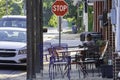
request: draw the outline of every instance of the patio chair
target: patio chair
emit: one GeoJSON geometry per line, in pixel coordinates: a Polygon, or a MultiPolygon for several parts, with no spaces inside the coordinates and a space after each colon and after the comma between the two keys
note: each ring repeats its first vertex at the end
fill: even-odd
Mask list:
{"type": "Polygon", "coordinates": [[[51,46],[53,47],[48,49],[50,54],[51,54],[49,66],[49,76],[51,80],[54,78],[56,78],[54,77],[58,75],[57,74],[59,71],[63,78],[65,74],[66,72],[67,74],[67,76],[69,80],[70,80],[70,63],[71,59],[70,56],[66,56],[65,53],[61,53],[59,54],[55,51],[57,50],[66,49],[67,48],[67,44],[61,44],[61,46],[58,45],[60,44],[55,44],[51,46]],[[64,71],[63,69],[64,67],[64,71]]]}
{"type": "Polygon", "coordinates": [[[96,45],[92,46],[88,47],[89,46],[84,46],[85,49],[87,47],[88,49],[80,54],[83,56],[79,57],[79,55],[75,55],[78,56],[76,58],[78,59],[76,59],[79,66],[80,67],[79,72],[79,76],[81,76],[80,72],[82,72],[82,75],[84,79],[88,74],[87,70],[90,70],[92,73],[94,77],[94,66],[96,63],[96,62],[99,58],[99,47],[96,45]]]}
{"type": "MultiPolygon", "coordinates": [[[[89,68],[87,69],[91,69],[93,76],[94,76],[95,67],[98,71],[100,77],[100,67],[104,62],[104,58],[108,45],[108,41],[105,41],[105,44],[101,47],[97,45],[89,47],[87,51],[86,51],[84,56],[82,57],[82,61],[79,61],[80,66],[84,66],[81,68],[85,69],[89,68]]],[[[84,74],[85,72],[87,70],[84,70],[84,74]]],[[[86,77],[87,72],[85,75],[86,77]]]]}

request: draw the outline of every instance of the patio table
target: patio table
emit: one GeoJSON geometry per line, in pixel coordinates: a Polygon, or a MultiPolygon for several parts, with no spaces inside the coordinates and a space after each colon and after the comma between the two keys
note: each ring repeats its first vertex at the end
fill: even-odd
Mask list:
{"type": "MultiPolygon", "coordinates": [[[[81,58],[79,62],[76,61],[77,56],[76,58],[76,56],[74,58],[76,62],[71,62],[71,64],[78,64],[80,69],[78,69],[79,73],[79,78],[80,76],[80,72],[81,70],[84,76],[87,74],[86,70],[83,65],[82,62],[82,55],[84,54],[81,54],[81,51],[85,51],[89,49],[87,48],[73,48],[75,49],[71,49],[63,50],[65,49],[60,50],[56,50],[57,53],[59,54],[63,53],[61,54],[65,53],[65,55],[63,56],[70,56],[71,52],[75,52],[75,55],[80,55],[79,56],[79,58],[81,58]],[[81,64],[80,62],[81,60],[81,64]],[[66,55],[66,54],[67,54],[68,55],[66,55]]],[[[64,55],[60,55],[58,56],[62,56],[64,55]]],[[[67,69],[67,64],[66,67],[67,69]]],[[[71,70],[71,67],[70,68],[71,70]]]]}
{"type": "Polygon", "coordinates": [[[59,50],[56,50],[57,53],[66,53],[75,52],[79,52],[87,50],[87,48],[77,48],[73,49],[64,50],[66,49],[59,50]]]}

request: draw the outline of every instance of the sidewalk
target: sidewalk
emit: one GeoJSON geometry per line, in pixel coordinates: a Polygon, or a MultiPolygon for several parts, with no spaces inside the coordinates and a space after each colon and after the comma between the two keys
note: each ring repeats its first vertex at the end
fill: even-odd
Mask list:
{"type": "MultiPolygon", "coordinates": [[[[110,78],[103,78],[100,76],[98,76],[98,72],[97,74],[96,72],[94,76],[92,76],[92,73],[88,73],[90,74],[85,78],[81,79],[82,78],[79,78],[78,72],[75,66],[72,66],[72,69],[70,73],[71,77],[71,79],[70,80],[112,80],[114,79],[110,78]]],[[[70,35],[66,34],[62,34],[61,36],[62,40],[75,40],[79,41],[80,37],[79,39],[79,34],[68,34],[70,35]]],[[[49,65],[47,61],[45,65],[44,64],[43,77],[40,79],[34,79],[37,80],[50,80],[49,75],[49,71],[48,73],[49,65]]],[[[4,80],[26,80],[26,75],[27,73],[23,74],[22,74],[18,76],[12,78],[6,79],[4,80]]],[[[61,76],[61,74],[60,74],[56,76],[54,80],[68,80],[70,79],[67,79],[69,78],[65,76],[63,79],[61,76]]],[[[49,35],[44,36],[47,37],[51,39],[52,38],[53,38],[52,41],[52,42],[56,42],[54,41],[53,40],[54,39],[58,39],[59,37],[55,35],[55,36],[51,34],[53,36],[47,36],[49,35]]],[[[73,43],[72,44],[73,46],[73,43]]]]}
{"type": "MultiPolygon", "coordinates": [[[[103,78],[99,76],[98,77],[98,73],[95,73],[93,77],[92,73],[88,73],[88,76],[85,78],[81,78],[83,79],[79,78],[78,71],[79,70],[77,70],[75,65],[73,65],[72,68],[71,73],[70,71],[71,79],[70,80],[113,80],[112,78],[103,78]]],[[[47,63],[45,66],[44,64],[43,77],[42,78],[36,79],[34,80],[50,80],[48,70],[49,65],[47,63]]],[[[12,78],[6,79],[4,80],[26,80],[26,72],[25,74],[12,78]]],[[[69,80],[68,77],[66,75],[63,79],[61,75],[61,74],[58,73],[58,75],[54,77],[56,78],[52,80],[69,80]]],[[[109,73],[108,72],[108,74],[109,74],[109,73]]]]}

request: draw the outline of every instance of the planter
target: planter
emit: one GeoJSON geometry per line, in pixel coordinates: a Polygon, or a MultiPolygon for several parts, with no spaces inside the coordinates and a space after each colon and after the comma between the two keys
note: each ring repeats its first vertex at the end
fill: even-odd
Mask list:
{"type": "Polygon", "coordinates": [[[102,77],[105,78],[105,77],[108,78],[113,78],[113,66],[111,65],[101,65],[101,69],[102,77]]]}

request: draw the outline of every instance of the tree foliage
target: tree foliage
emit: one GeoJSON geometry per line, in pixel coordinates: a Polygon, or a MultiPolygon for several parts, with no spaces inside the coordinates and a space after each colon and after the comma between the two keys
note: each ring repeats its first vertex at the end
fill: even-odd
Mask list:
{"type": "Polygon", "coordinates": [[[51,9],[52,3],[53,5],[54,0],[43,0],[43,24],[44,26],[53,25],[49,23],[51,22],[50,19],[51,19],[53,14],[52,15],[51,9]]]}
{"type": "Polygon", "coordinates": [[[12,9],[10,14],[13,15],[21,15],[22,11],[22,9],[21,5],[19,5],[15,3],[13,3],[13,5],[12,3],[10,7],[12,8],[12,9]]]}
{"type": "MultiPolygon", "coordinates": [[[[47,19],[46,22],[47,23],[47,20],[48,20],[49,25],[52,25],[52,27],[57,27],[56,25],[57,25],[58,22],[57,17],[55,17],[53,18],[54,14],[51,12],[51,7],[53,3],[56,0],[49,0],[49,1],[48,0],[44,0],[44,3],[43,3],[44,5],[43,6],[44,7],[44,13],[46,13],[46,14],[43,14],[46,15],[46,16],[44,16],[45,18],[44,19],[47,19]],[[56,23],[56,25],[53,25],[53,23],[56,23]],[[49,16],[48,15],[46,15],[47,13],[49,13],[49,16]],[[54,20],[56,18],[56,20],[54,20]],[[47,12],[46,11],[47,11],[47,12]],[[46,17],[47,16],[47,17],[46,17]],[[52,20],[53,20],[53,21],[52,20]]],[[[76,21],[76,14],[77,13],[76,10],[77,9],[76,6],[73,6],[72,1],[71,0],[65,0],[68,3],[68,8],[69,8],[69,10],[68,13],[63,17],[64,18],[66,19],[69,20],[69,23],[75,22],[76,21]],[[67,18],[68,18],[68,19],[67,18]]],[[[44,20],[45,21],[45,20],[44,20]]]]}
{"type": "Polygon", "coordinates": [[[0,12],[1,10],[0,14],[0,18],[7,13],[11,13],[9,12],[11,11],[6,9],[11,7],[10,6],[6,4],[6,0],[1,0],[0,3],[0,12]]]}
{"type": "MultiPolygon", "coordinates": [[[[69,24],[70,27],[72,23],[75,22],[77,26],[78,24],[79,28],[79,29],[83,26],[82,22],[83,23],[82,17],[79,17],[79,15],[80,15],[84,12],[82,12],[83,7],[82,3],[80,3],[75,6],[73,5],[73,1],[71,0],[65,0],[68,4],[68,13],[64,16],[63,17],[65,20],[66,18],[69,24]],[[79,11],[79,14],[78,13],[79,11]]],[[[0,18],[4,15],[23,15],[23,12],[24,0],[23,1],[23,3],[19,3],[19,4],[14,2],[14,0],[0,0],[0,12],[1,10],[0,14],[0,18]]],[[[52,7],[53,2],[55,2],[55,0],[43,0],[43,25],[46,26],[57,27],[58,21],[57,16],[54,15],[51,10],[51,5],[52,7]]],[[[93,17],[91,13],[92,9],[91,6],[88,11],[89,11],[89,24],[88,22],[89,26],[89,29],[91,32],[93,23],[92,17],[93,17]]]]}
{"type": "Polygon", "coordinates": [[[50,20],[48,24],[49,26],[53,27],[57,27],[58,23],[57,24],[58,20],[56,15],[52,15],[50,20]]]}
{"type": "Polygon", "coordinates": [[[0,14],[0,18],[5,15],[21,15],[22,9],[21,7],[23,3],[19,4],[14,3],[13,0],[1,0],[0,3],[0,12],[1,10],[0,14]]]}

